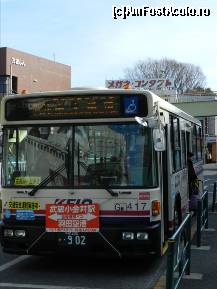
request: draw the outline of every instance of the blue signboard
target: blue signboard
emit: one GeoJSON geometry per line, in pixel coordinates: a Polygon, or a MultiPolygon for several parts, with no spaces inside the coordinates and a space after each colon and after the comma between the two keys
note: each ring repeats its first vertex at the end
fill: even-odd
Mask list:
{"type": "Polygon", "coordinates": [[[138,107],[138,96],[127,96],[125,97],[124,98],[124,111],[125,115],[129,115],[129,116],[133,115],[137,115],[139,110],[138,107]]]}
{"type": "Polygon", "coordinates": [[[34,220],[35,218],[34,212],[29,210],[17,210],[16,213],[16,219],[19,220],[34,220]]]}

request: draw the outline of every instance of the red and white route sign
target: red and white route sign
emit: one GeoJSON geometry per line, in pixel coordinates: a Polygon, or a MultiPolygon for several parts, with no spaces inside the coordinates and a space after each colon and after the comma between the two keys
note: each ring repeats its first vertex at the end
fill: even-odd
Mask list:
{"type": "Polygon", "coordinates": [[[46,204],[46,231],[49,232],[99,232],[99,204],[63,204],[59,205],[53,204],[46,204]]]}

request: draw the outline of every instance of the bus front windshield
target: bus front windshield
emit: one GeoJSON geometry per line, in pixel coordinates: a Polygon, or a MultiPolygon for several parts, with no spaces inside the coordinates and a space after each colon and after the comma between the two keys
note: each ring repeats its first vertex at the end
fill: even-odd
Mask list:
{"type": "Polygon", "coordinates": [[[143,127],[138,124],[130,123],[112,123],[100,125],[96,124],[81,125],[47,126],[17,127],[4,127],[3,178],[3,186],[36,186],[50,176],[54,176],[46,183],[46,187],[98,188],[107,186],[114,187],[146,187],[148,188],[157,186],[157,169],[156,154],[153,148],[152,135],[151,129],[143,127]]]}

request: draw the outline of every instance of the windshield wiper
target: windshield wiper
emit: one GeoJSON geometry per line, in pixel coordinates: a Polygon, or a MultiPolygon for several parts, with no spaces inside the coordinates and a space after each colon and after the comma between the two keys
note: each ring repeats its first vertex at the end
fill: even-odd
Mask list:
{"type": "Polygon", "coordinates": [[[118,195],[119,194],[115,192],[110,188],[109,181],[110,180],[100,179],[100,184],[103,185],[103,189],[104,189],[112,195],[110,196],[117,197],[118,195]]]}
{"type": "Polygon", "coordinates": [[[105,190],[111,194],[111,196],[116,197],[118,196],[118,193],[114,192],[111,188],[107,187],[103,187],[105,190]]]}
{"type": "Polygon", "coordinates": [[[36,186],[28,193],[30,196],[34,196],[34,195],[37,191],[39,189],[44,186],[45,186],[51,181],[65,169],[65,164],[62,165],[58,168],[51,174],[49,175],[44,179],[36,186]]]}

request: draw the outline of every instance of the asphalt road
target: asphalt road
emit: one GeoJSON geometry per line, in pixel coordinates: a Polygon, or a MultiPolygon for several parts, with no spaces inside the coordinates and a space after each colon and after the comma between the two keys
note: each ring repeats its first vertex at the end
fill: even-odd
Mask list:
{"type": "Polygon", "coordinates": [[[0,255],[0,287],[5,288],[26,288],[57,289],[88,289],[92,288],[103,289],[128,289],[153,288],[156,282],[162,273],[165,267],[165,258],[161,259],[148,259],[141,261],[129,261],[99,260],[82,259],[78,260],[74,258],[62,257],[63,258],[55,257],[15,256],[8,255],[1,252],[0,255]]]}

